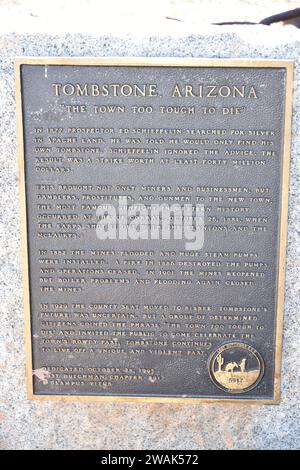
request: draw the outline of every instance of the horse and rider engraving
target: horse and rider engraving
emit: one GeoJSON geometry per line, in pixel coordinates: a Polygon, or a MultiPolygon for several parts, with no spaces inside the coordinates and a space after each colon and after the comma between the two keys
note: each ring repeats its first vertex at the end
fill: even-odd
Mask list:
{"type": "Polygon", "coordinates": [[[245,368],[246,360],[244,357],[238,365],[236,362],[230,362],[226,365],[225,370],[227,372],[233,372],[235,368],[236,369],[239,368],[242,373],[245,372],[245,368]]]}
{"type": "Polygon", "coordinates": [[[245,357],[238,361],[230,361],[226,363],[221,353],[216,358],[217,368],[214,372],[214,376],[219,383],[228,387],[232,387],[238,389],[250,384],[254,382],[257,378],[259,374],[259,369],[251,370],[246,371],[246,367],[247,359],[245,357]]]}
{"type": "MultiPolygon", "coordinates": [[[[237,362],[229,362],[225,367],[225,372],[233,372],[235,368],[236,369],[241,369],[239,370],[243,373],[245,372],[246,358],[244,358],[240,361],[239,365],[237,362]]],[[[221,354],[217,358],[218,368],[218,372],[222,372],[222,365],[224,364],[224,360],[221,354]]]]}
{"type": "Polygon", "coordinates": [[[263,376],[264,370],[264,365],[263,360],[258,352],[252,347],[243,343],[234,342],[225,344],[215,351],[211,357],[209,364],[210,377],[217,386],[231,393],[239,393],[250,390],[252,388],[260,381],[263,376]]]}

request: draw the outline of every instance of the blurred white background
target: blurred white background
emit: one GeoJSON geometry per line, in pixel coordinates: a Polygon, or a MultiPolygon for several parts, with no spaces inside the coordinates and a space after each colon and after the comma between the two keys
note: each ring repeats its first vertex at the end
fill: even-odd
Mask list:
{"type": "Polygon", "coordinates": [[[167,16],[169,22],[179,20],[185,23],[200,24],[208,24],[216,22],[233,21],[245,21],[258,22],[265,17],[291,9],[300,7],[300,1],[292,0],[267,0],[263,1],[257,0],[0,0],[0,30],[34,30],[38,27],[42,33],[44,28],[53,32],[60,31],[95,31],[100,32],[102,27],[108,30],[110,25],[114,30],[118,28],[130,27],[141,30],[150,29],[159,23],[165,22],[167,16]]]}

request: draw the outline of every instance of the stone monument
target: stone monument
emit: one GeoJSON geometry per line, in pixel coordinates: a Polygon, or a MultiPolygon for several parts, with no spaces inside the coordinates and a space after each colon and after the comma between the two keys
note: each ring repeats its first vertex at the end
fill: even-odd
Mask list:
{"type": "MultiPolygon", "coordinates": [[[[53,36],[45,34],[2,34],[1,39],[1,110],[2,164],[1,168],[3,224],[2,233],[2,291],[1,306],[3,319],[1,332],[3,349],[2,380],[2,408],[1,412],[3,448],[120,449],[150,448],[157,449],[252,449],[297,448],[299,432],[299,367],[297,334],[299,299],[299,214],[299,169],[297,163],[299,148],[299,105],[298,78],[300,33],[290,28],[274,28],[271,33],[267,27],[212,28],[199,32],[195,26],[187,30],[186,26],[178,25],[169,31],[138,34],[127,33],[82,35],[70,34],[53,36]],[[16,122],[19,116],[16,111],[14,62],[16,57],[168,57],[172,58],[281,60],[294,62],[294,85],[292,126],[288,232],[281,399],[277,406],[247,403],[187,403],[89,402],[88,396],[82,401],[51,400],[29,401],[26,392],[23,305],[23,289],[21,271],[18,171],[16,144],[16,122]]],[[[225,350],[217,350],[214,358],[214,380],[222,385],[221,373],[245,373],[245,357],[239,356],[230,362],[225,350]]],[[[37,379],[41,384],[48,379],[40,371],[37,379]]]]}

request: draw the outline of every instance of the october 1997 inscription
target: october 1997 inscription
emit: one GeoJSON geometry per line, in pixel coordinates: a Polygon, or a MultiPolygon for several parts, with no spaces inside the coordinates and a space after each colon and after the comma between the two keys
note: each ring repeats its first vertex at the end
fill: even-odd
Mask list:
{"type": "Polygon", "coordinates": [[[277,400],[280,359],[288,161],[288,124],[291,63],[286,62],[173,60],[53,59],[19,59],[17,66],[20,120],[21,186],[23,225],[29,395],[36,397],[58,396],[129,397],[259,400],[272,403],[277,400]],[[169,235],[162,236],[163,216],[155,212],[160,204],[169,212],[169,235]],[[181,215],[190,208],[187,225],[178,225],[181,215]]]}

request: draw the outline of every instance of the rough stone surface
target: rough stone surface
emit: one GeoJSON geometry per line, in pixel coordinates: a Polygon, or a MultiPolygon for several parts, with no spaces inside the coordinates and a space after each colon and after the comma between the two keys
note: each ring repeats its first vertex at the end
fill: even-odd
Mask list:
{"type": "Polygon", "coordinates": [[[0,447],[4,449],[241,449],[299,449],[300,422],[299,403],[299,371],[300,259],[300,169],[299,164],[300,142],[299,136],[300,126],[300,32],[292,27],[247,27],[198,29],[194,25],[190,30],[186,26],[161,33],[138,35],[96,35],[67,34],[56,36],[37,34],[0,34],[0,165],[1,199],[0,230],[1,241],[0,302],[1,321],[0,336],[0,368],[1,382],[0,405],[0,447]],[[249,58],[278,58],[295,60],[295,82],[292,156],[289,213],[289,226],[283,360],[282,397],[280,405],[268,406],[233,404],[125,404],[52,401],[27,401],[25,385],[24,328],[22,302],[22,284],[20,264],[20,238],[18,184],[18,170],[16,150],[14,79],[13,61],[16,56],[155,56],[249,58]]]}

